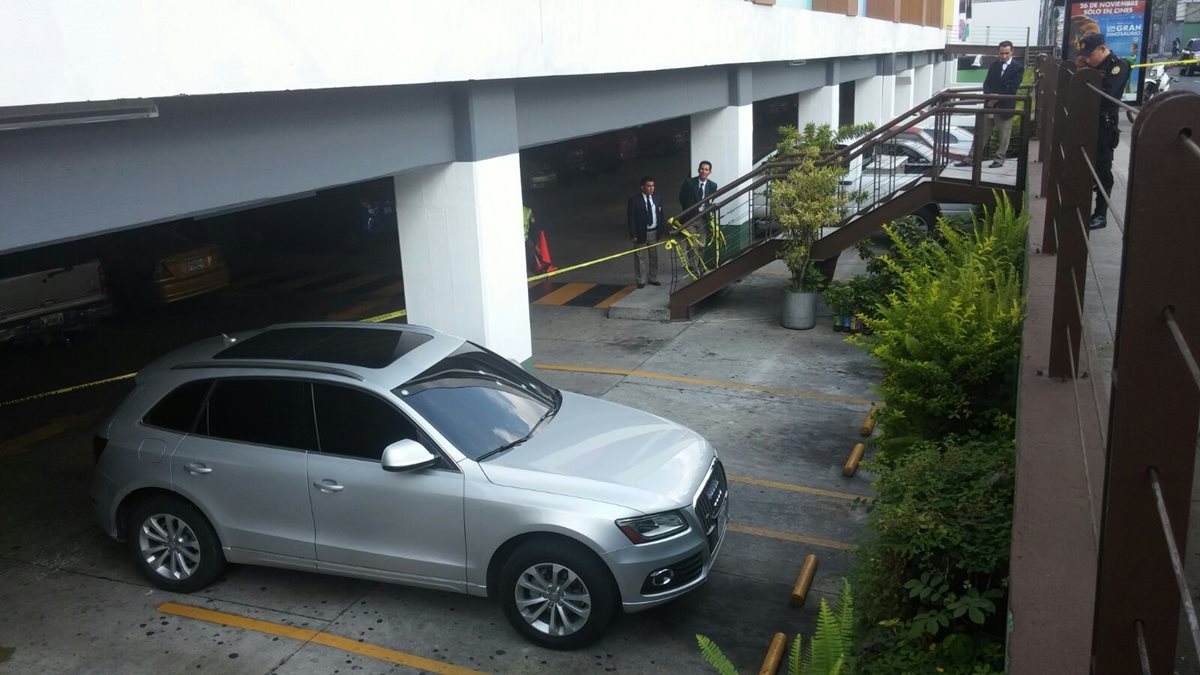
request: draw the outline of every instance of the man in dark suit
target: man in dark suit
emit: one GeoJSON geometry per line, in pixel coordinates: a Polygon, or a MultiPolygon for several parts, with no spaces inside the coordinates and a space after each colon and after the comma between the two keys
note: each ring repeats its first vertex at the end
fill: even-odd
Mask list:
{"type": "MultiPolygon", "coordinates": [[[[984,115],[981,127],[975,135],[975,141],[986,144],[994,127],[998,132],[998,141],[995,155],[989,167],[998,168],[1003,166],[1006,159],[1012,128],[1013,111],[1017,102],[1013,100],[987,99],[984,105],[996,112],[984,115]]],[[[1023,79],[1023,65],[1014,59],[1012,42],[1006,40],[1000,43],[998,49],[999,59],[990,66],[983,85],[983,94],[1015,95],[1023,79]]],[[[974,155],[973,147],[969,158],[956,163],[956,166],[970,166],[974,155]]]]}
{"type": "MultiPolygon", "coordinates": [[[[709,178],[713,168],[711,162],[704,160],[699,163],[697,176],[685,180],[681,186],[679,194],[679,204],[684,211],[696,204],[702,202],[709,202],[711,195],[717,191],[719,187],[717,183],[709,178]]],[[[695,246],[688,251],[688,263],[695,271],[700,251],[704,250],[707,245],[710,223],[712,219],[711,215],[700,221],[690,229],[696,235],[695,246]]],[[[693,216],[694,212],[687,216],[693,216]]]]}
{"type": "MultiPolygon", "coordinates": [[[[629,237],[639,247],[657,243],[666,234],[667,226],[660,197],[655,194],[655,180],[648,176],[643,176],[640,181],[641,191],[627,201],[627,221],[629,237]]],[[[634,264],[637,287],[642,289],[647,283],[659,287],[658,274],[658,250],[656,246],[634,253],[634,264]]]]}

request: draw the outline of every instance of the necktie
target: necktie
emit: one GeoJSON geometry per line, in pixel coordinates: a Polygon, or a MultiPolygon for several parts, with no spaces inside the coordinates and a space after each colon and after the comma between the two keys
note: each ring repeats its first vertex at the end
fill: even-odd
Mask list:
{"type": "Polygon", "coordinates": [[[706,182],[702,181],[700,183],[700,196],[701,200],[703,200],[705,196],[705,192],[706,182]]]}
{"type": "Polygon", "coordinates": [[[654,216],[652,208],[651,199],[648,194],[645,198],[646,202],[647,222],[647,227],[652,229],[654,222],[654,216]]]}

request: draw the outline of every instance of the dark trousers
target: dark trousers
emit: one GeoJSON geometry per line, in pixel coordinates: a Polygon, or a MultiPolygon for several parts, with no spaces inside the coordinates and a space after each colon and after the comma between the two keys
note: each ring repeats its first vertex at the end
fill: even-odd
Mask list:
{"type": "Polygon", "coordinates": [[[1111,195],[1114,181],[1112,166],[1114,151],[1119,143],[1119,131],[1115,120],[1110,124],[1101,119],[1096,154],[1096,170],[1103,193],[1096,189],[1096,205],[1092,215],[1106,215],[1107,201],[1104,194],[1111,195]]]}

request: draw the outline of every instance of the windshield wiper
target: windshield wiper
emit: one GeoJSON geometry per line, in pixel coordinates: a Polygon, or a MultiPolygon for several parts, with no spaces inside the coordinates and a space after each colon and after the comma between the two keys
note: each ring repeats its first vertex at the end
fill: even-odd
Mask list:
{"type": "Polygon", "coordinates": [[[505,451],[509,450],[525,442],[531,438],[540,426],[557,412],[558,405],[549,408],[535,424],[531,428],[526,435],[487,452],[479,456],[475,461],[479,462],[505,451]]]}

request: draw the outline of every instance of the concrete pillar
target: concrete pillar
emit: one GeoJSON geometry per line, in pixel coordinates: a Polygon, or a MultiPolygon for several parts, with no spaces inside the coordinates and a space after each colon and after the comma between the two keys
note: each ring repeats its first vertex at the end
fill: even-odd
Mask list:
{"type": "Polygon", "coordinates": [[[929,98],[934,94],[941,90],[942,87],[934,88],[933,83],[934,69],[933,65],[918,66],[914,71],[913,82],[913,94],[914,104],[929,98]]]}
{"type": "Polygon", "coordinates": [[[519,157],[517,150],[515,99],[511,85],[485,82],[466,85],[455,97],[455,132],[457,161],[404,172],[394,176],[398,228],[408,320],[477,342],[506,357],[526,362],[532,354],[525,270],[519,157]]]}
{"type": "Polygon", "coordinates": [[[753,101],[751,87],[751,71],[749,67],[736,66],[729,69],[729,106],[691,115],[691,160],[689,168],[692,176],[700,161],[709,160],[713,165],[713,178],[721,186],[750,171],[753,164],[753,101]]]}
{"type": "Polygon", "coordinates": [[[901,114],[913,108],[914,105],[922,101],[927,97],[917,97],[914,92],[915,87],[914,82],[915,73],[913,68],[902,72],[896,76],[895,83],[895,99],[893,105],[893,117],[901,114]]]}
{"type": "Polygon", "coordinates": [[[799,100],[797,126],[802,129],[807,123],[826,124],[836,128],[839,120],[839,108],[840,98],[838,85],[827,85],[799,93],[799,100]]]}
{"type": "MultiPolygon", "coordinates": [[[[878,75],[860,79],[855,81],[855,99],[854,124],[872,123],[877,125],[891,117],[883,117],[885,94],[885,80],[894,80],[894,77],[888,78],[878,75]]],[[[893,91],[887,97],[890,113],[890,104],[893,91]]],[[[894,82],[891,82],[889,88],[894,87],[894,82]]]]}

